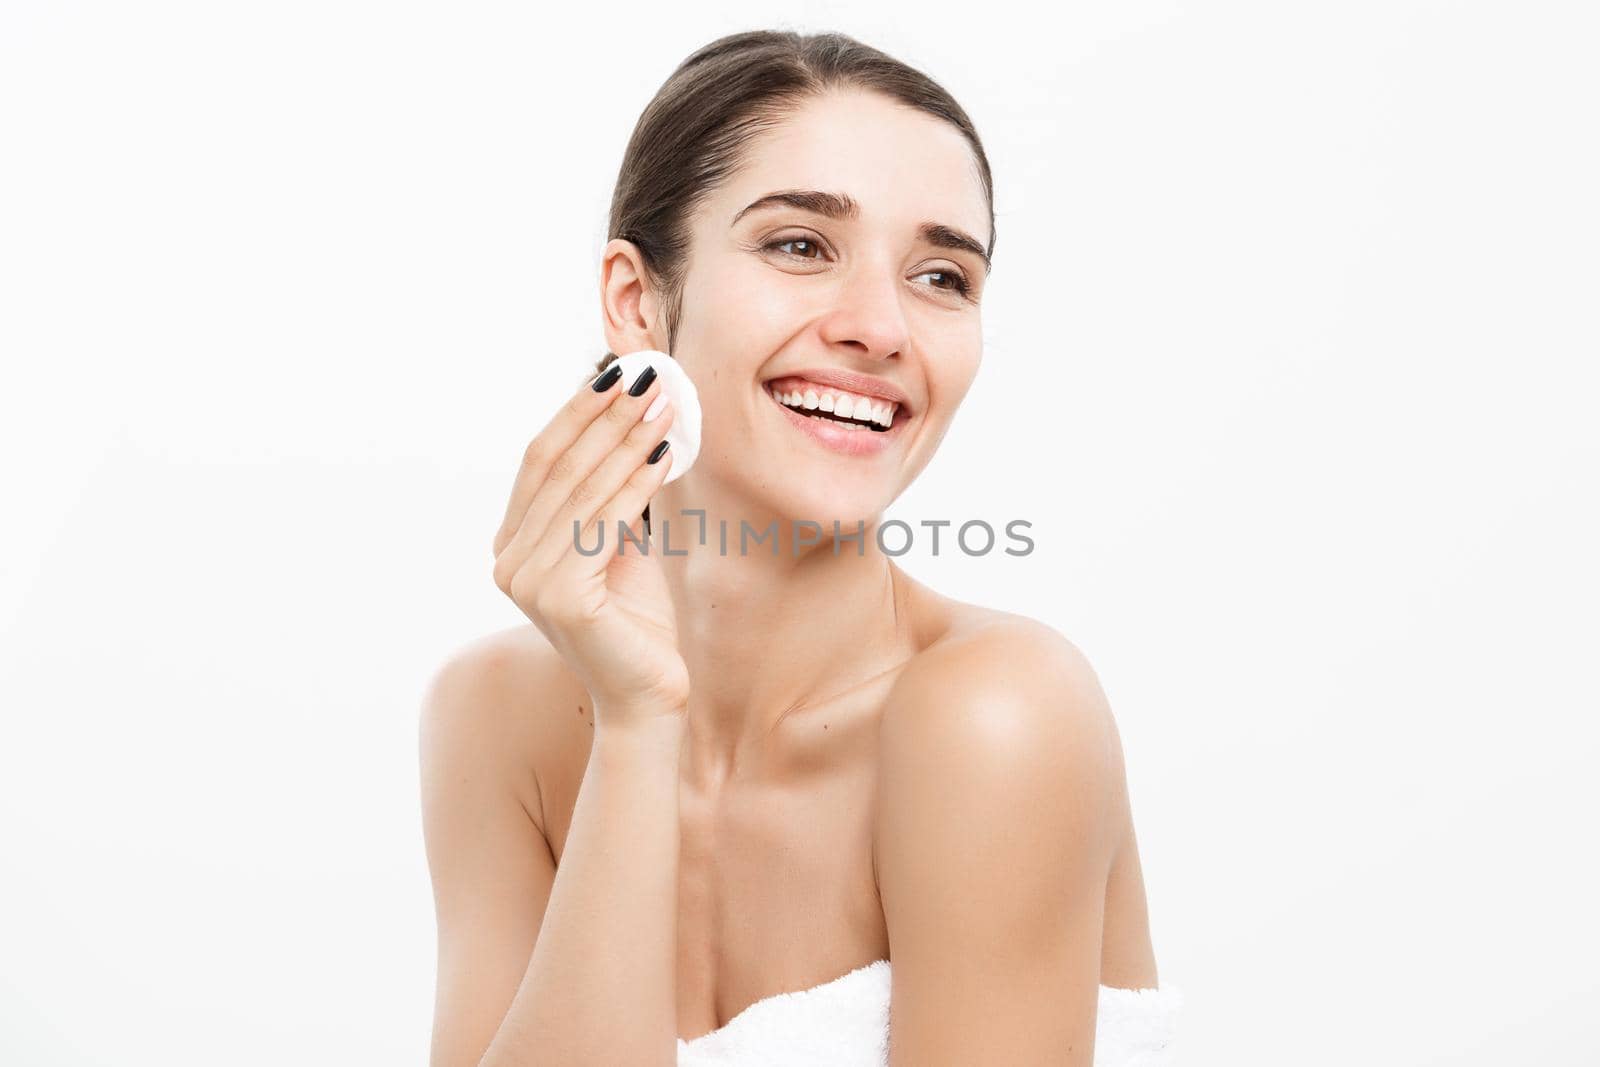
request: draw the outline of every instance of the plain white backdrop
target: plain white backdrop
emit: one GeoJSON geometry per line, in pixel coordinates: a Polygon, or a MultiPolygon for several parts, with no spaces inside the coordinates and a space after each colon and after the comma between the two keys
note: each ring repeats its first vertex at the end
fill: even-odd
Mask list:
{"type": "Polygon", "coordinates": [[[682,57],[720,35],[748,28],[845,31],[918,66],[948,87],[976,120],[996,174],[998,223],[981,373],[938,456],[890,515],[1032,522],[1030,557],[911,554],[905,566],[941,592],[1045,619],[1078,644],[1098,670],[1121,724],[1162,980],[1185,988],[1184,1063],[1231,1065],[1596,1063],[1595,925],[1600,508],[1596,24],[1577,3],[1088,3],[1048,12],[1019,4],[490,5],[339,3],[11,3],[0,9],[0,443],[4,466],[0,607],[0,1061],[10,1065],[425,1064],[431,1022],[435,931],[417,795],[417,718],[424,685],[451,651],[524,618],[491,582],[491,543],[522,447],[601,352],[597,259],[616,167],[639,112],[682,57]]]}

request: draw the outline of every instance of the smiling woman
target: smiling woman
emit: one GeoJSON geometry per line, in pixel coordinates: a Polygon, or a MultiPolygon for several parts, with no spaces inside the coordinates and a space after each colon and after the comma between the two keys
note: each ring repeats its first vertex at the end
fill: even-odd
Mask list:
{"type": "Polygon", "coordinates": [[[440,932],[433,1067],[574,1064],[1076,1065],[1163,1062],[1180,994],[1159,986],[1118,730],[1093,670],[1072,642],[1034,619],[943,597],[904,574],[869,532],[937,451],[981,364],[981,303],[995,244],[992,178],[982,144],[964,111],[935,81],[845,35],[747,32],[720,39],[685,59],[646,108],[623,156],[599,275],[606,358],[526,448],[494,546],[494,578],[531,624],[479,639],[448,660],[430,687],[421,721],[425,830],[440,932]],[[660,443],[676,414],[648,373],[618,389],[613,353],[664,351],[691,378],[704,415],[699,460],[667,486],[660,443]],[[692,527],[776,529],[776,539],[752,554],[701,538],[676,552],[577,553],[597,523],[647,536],[652,508],[692,527]],[[833,532],[819,542],[796,531],[801,523],[833,532]]]}

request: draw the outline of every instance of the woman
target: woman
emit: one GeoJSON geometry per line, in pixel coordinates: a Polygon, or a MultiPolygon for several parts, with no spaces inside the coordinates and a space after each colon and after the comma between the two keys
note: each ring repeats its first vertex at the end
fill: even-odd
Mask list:
{"type": "Polygon", "coordinates": [[[720,39],[686,59],[642,114],[618,177],[601,271],[603,326],[611,352],[670,352],[695,383],[706,418],[699,461],[668,486],[662,443],[676,413],[646,376],[637,396],[610,371],[584,384],[527,448],[495,546],[494,579],[534,624],[482,639],[442,667],[426,699],[422,737],[424,823],[440,928],[433,1065],[822,1063],[1090,1065],[1159,1030],[1158,980],[1116,726],[1091,668],[1071,643],[1040,622],[946,599],[907,577],[875,543],[878,518],[930,460],[980,366],[980,304],[994,243],[992,185],[985,153],[965,113],[937,84],[846,36],[749,31],[720,39]],[[844,401],[881,417],[874,429],[848,429],[835,420],[844,401]],[[636,539],[654,535],[650,552],[616,548],[619,522],[636,539]],[[740,551],[741,524],[779,539],[740,551]],[[1107,1004],[1121,1027],[1107,1039],[1107,1004]],[[828,532],[814,545],[803,522],[828,532]]]}

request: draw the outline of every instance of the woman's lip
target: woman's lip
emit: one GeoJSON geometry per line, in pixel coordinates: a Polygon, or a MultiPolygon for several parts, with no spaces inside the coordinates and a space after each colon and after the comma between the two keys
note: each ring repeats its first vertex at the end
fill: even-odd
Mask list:
{"type": "Polygon", "coordinates": [[[908,410],[911,402],[901,391],[885,384],[880,387],[879,380],[830,371],[807,370],[788,373],[768,380],[762,384],[771,392],[775,383],[782,381],[796,388],[814,387],[819,396],[826,391],[839,391],[867,397],[877,403],[887,402],[896,406],[900,410],[908,410]]]}
{"type": "Polygon", "coordinates": [[[791,424],[823,445],[842,454],[859,456],[876,455],[886,450],[899,435],[906,418],[903,410],[897,411],[888,430],[876,431],[869,429],[851,430],[825,419],[804,415],[777,400],[767,388],[763,391],[791,424]]]}

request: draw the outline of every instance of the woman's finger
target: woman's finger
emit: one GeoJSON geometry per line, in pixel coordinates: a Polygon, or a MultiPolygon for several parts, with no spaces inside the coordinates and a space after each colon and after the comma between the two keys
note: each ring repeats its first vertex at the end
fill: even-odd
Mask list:
{"type": "Polygon", "coordinates": [[[494,540],[494,555],[498,557],[519,528],[539,487],[547,478],[558,457],[566,453],[598,416],[624,395],[625,390],[619,387],[622,367],[615,363],[575,392],[526,447],[513,484],[503,520],[494,540]]]}
{"type": "Polygon", "coordinates": [[[554,586],[574,591],[590,588],[594,579],[606,570],[613,556],[619,554],[640,555],[646,542],[642,513],[670,472],[670,449],[666,449],[654,465],[646,458],[628,477],[615,495],[598,510],[578,536],[589,555],[570,551],[556,559],[546,577],[554,586]],[[624,553],[620,526],[632,532],[632,543],[624,553]],[[601,551],[593,551],[598,544],[601,551]]]}
{"type": "MultiPolygon", "coordinates": [[[[583,570],[594,574],[604,569],[605,561],[594,556],[586,557],[575,551],[575,545],[593,546],[597,534],[593,528],[595,521],[604,520],[607,537],[612,533],[612,517],[631,521],[639,515],[607,515],[603,511],[623,487],[625,482],[645,466],[653,475],[667,458],[663,455],[656,465],[649,463],[649,456],[661,445],[677,414],[669,401],[653,420],[636,424],[621,443],[612,449],[586,478],[574,486],[555,511],[543,535],[528,553],[529,565],[537,569],[553,568],[566,554],[576,555],[592,564],[583,570]]],[[[663,480],[670,464],[658,472],[663,480]]]]}
{"type": "MultiPolygon", "coordinates": [[[[626,444],[629,434],[647,414],[655,417],[651,425],[660,422],[660,413],[667,404],[658,379],[634,384],[647,386],[638,396],[627,393],[619,397],[586,427],[572,446],[552,463],[543,482],[537,486],[520,524],[503,553],[525,560],[548,531],[557,513],[566,506],[575,493],[580,496],[589,491],[583,484],[608,457],[626,444]]],[[[598,506],[613,490],[608,488],[593,501],[598,506]]]]}

